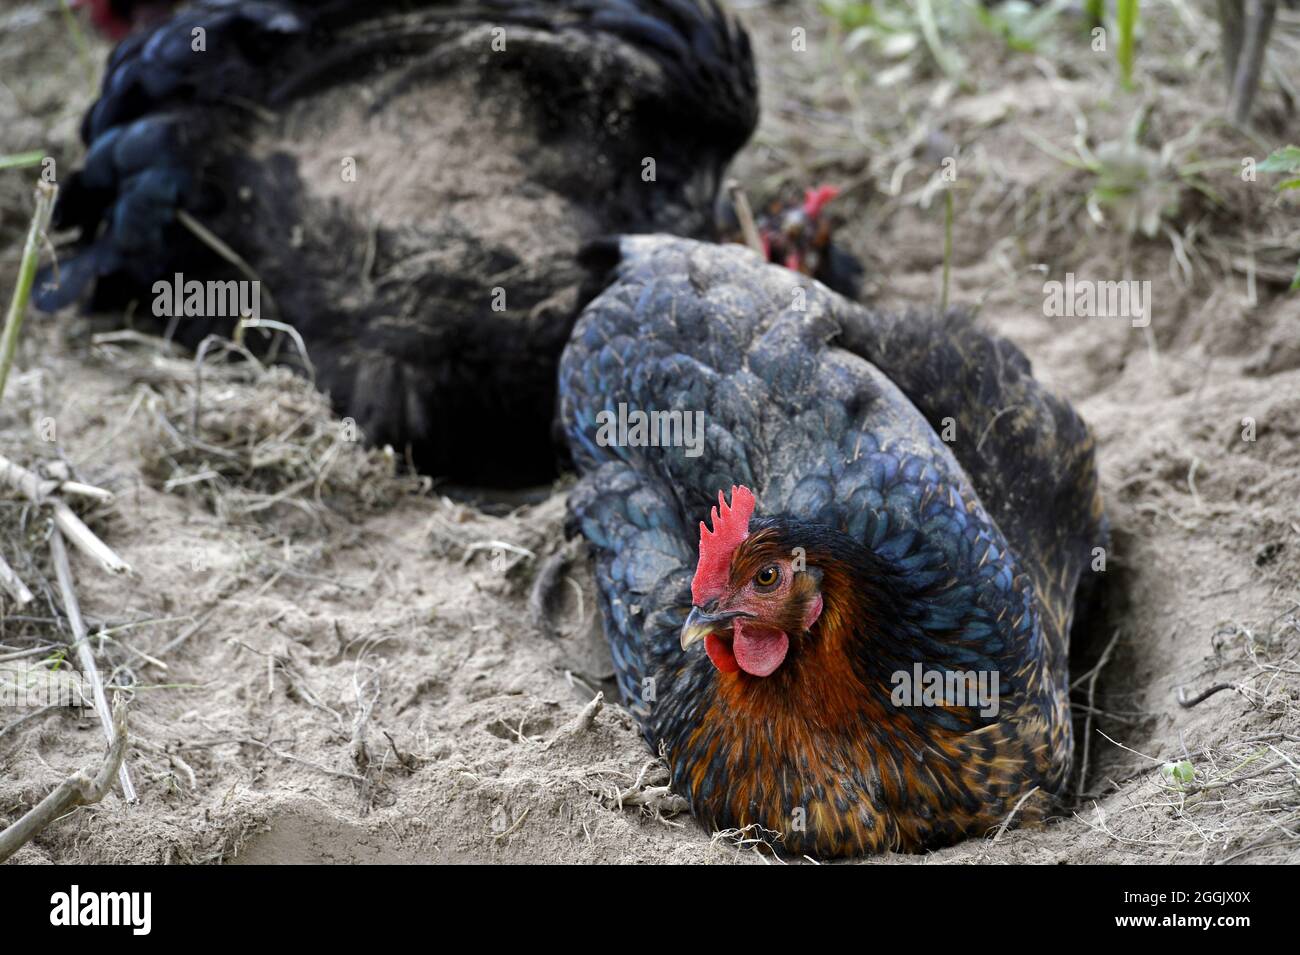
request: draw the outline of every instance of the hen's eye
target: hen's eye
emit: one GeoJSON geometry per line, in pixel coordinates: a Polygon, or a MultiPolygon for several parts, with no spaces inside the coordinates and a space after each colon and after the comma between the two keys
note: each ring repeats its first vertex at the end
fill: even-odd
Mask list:
{"type": "Polygon", "coordinates": [[[775,585],[779,579],[779,569],[774,565],[769,565],[758,572],[754,579],[755,583],[762,587],[770,587],[775,585]]]}

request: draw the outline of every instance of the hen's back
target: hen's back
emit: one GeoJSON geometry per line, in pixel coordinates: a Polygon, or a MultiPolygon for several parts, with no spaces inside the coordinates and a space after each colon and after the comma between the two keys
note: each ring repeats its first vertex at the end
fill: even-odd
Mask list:
{"type": "MultiPolygon", "coordinates": [[[[1068,759],[1067,642],[1075,592],[1093,548],[1104,542],[1090,435],[1073,410],[1032,378],[1027,360],[1012,344],[978,330],[967,318],[877,314],[789,271],[762,264],[747,251],[661,237],[638,237],[621,242],[622,260],[609,288],[584,312],[562,361],[560,390],[565,428],[583,479],[569,497],[572,516],[595,550],[607,627],[623,688],[654,742],[689,703],[650,707],[639,704],[643,678],[677,679],[684,665],[677,642],[696,556],[696,522],[706,516],[719,491],[740,483],[755,489],[761,512],[829,525],[925,576],[938,569],[962,583],[982,624],[967,627],[964,664],[1010,675],[1005,691],[1036,698],[1065,742],[1053,751],[1068,759]],[[601,439],[598,416],[618,413],[638,411],[702,412],[705,439],[698,452],[601,439]],[[948,417],[958,428],[946,442],[948,417]]],[[[707,683],[709,663],[697,659],[699,686],[707,683]]]]}

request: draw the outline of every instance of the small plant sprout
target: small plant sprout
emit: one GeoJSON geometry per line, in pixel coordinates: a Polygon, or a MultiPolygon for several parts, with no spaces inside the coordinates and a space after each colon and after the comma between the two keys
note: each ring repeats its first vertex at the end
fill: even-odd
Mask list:
{"type": "Polygon", "coordinates": [[[850,52],[866,45],[874,57],[891,64],[872,73],[877,85],[888,86],[904,83],[935,67],[951,82],[962,88],[972,87],[974,74],[964,53],[975,41],[991,39],[1013,51],[1037,52],[1049,28],[1065,5],[1059,0],[1036,6],[1024,0],[1013,0],[990,7],[973,0],[877,0],[868,3],[855,0],[822,0],[822,10],[845,33],[844,48],[850,52]]]}
{"type": "Polygon", "coordinates": [[[1180,788],[1190,785],[1194,780],[1195,772],[1192,763],[1186,759],[1175,762],[1167,762],[1162,765],[1161,770],[1162,776],[1167,783],[1180,788]]]}
{"type": "MultiPolygon", "coordinates": [[[[1289,145],[1271,153],[1264,161],[1258,164],[1257,169],[1264,172],[1279,173],[1287,177],[1281,182],[1276,185],[1278,192],[1288,192],[1300,189],[1300,147],[1289,145]]],[[[1290,287],[1291,292],[1300,289],[1300,263],[1298,265],[1290,287]]]]}
{"type": "Polygon", "coordinates": [[[1192,157],[1203,128],[1195,126],[1185,135],[1156,147],[1144,143],[1147,110],[1142,107],[1134,114],[1122,136],[1090,148],[1082,136],[1076,137],[1074,156],[1027,131],[1025,136],[1043,151],[1072,168],[1086,171],[1091,177],[1085,205],[1090,218],[1100,226],[1117,225],[1126,236],[1140,235],[1151,238],[1168,231],[1180,215],[1188,190],[1199,192],[1212,202],[1219,203],[1221,199],[1201,176],[1203,172],[1229,164],[1237,166],[1236,160],[1199,160],[1192,157]]]}

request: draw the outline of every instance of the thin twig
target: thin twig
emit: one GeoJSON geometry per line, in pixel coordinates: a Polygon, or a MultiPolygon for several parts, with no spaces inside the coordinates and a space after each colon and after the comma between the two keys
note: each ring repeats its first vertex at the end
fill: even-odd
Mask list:
{"type": "Polygon", "coordinates": [[[69,480],[59,483],[54,490],[67,495],[86,497],[104,503],[111,503],[115,500],[115,496],[111,491],[79,482],[69,480]]]}
{"type": "Polygon", "coordinates": [[[543,563],[531,586],[527,603],[530,619],[536,629],[547,636],[555,636],[555,631],[547,613],[548,598],[553,591],[566,562],[566,554],[558,553],[549,556],[543,563]]]}
{"type": "Polygon", "coordinates": [[[310,359],[305,341],[294,326],[276,320],[255,318],[257,319],[241,319],[240,328],[258,328],[275,330],[289,335],[297,348],[309,381],[314,385],[316,380],[316,369],[310,359]]]}
{"type": "Polygon", "coordinates": [[[531,810],[531,807],[527,807],[508,829],[498,834],[494,837],[495,841],[500,841],[508,837],[519,830],[531,810]]]}
{"type": "MultiPolygon", "coordinates": [[[[51,507],[55,524],[77,548],[95,560],[109,573],[118,574],[130,573],[131,568],[80,519],[65,502],[51,494],[62,487],[63,482],[44,481],[32,471],[0,455],[0,484],[8,484],[35,504],[51,507]]],[[[91,488],[99,498],[105,496],[111,499],[111,493],[91,488]]],[[[85,485],[75,485],[76,488],[89,488],[85,485]]]]}
{"type": "Polygon", "coordinates": [[[99,563],[102,568],[111,574],[122,575],[131,573],[131,567],[123,560],[88,527],[71,509],[65,502],[57,498],[47,499],[52,509],[55,527],[61,531],[79,550],[99,563]]]}
{"type": "Polygon", "coordinates": [[[542,748],[548,750],[561,741],[577,736],[589,731],[594,724],[597,716],[603,708],[605,703],[603,692],[598,692],[595,696],[574,719],[560,728],[552,739],[542,748]]]}
{"type": "Polygon", "coordinates": [[[726,187],[736,213],[746,245],[762,256],[764,254],[762,241],[746,194],[738,182],[734,180],[728,180],[726,187]]]}
{"type": "Polygon", "coordinates": [[[1088,685],[1088,710],[1085,719],[1083,750],[1080,765],[1080,772],[1076,792],[1084,793],[1090,755],[1091,731],[1092,727],[1096,684],[1098,677],[1108,661],[1120,635],[1121,630],[1117,629],[1103,651],[1096,665],[1091,672],[1088,685]]]}
{"type": "Polygon", "coordinates": [[[1193,697],[1187,697],[1184,687],[1179,687],[1177,698],[1179,705],[1184,708],[1192,708],[1212,696],[1224,690],[1237,688],[1237,684],[1224,682],[1214,685],[1193,697]]]}
{"type": "MultiPolygon", "coordinates": [[[[61,531],[56,526],[50,537],[51,554],[65,611],[73,632],[73,641],[83,675],[91,685],[93,702],[101,721],[107,739],[112,743],[113,735],[113,719],[90,644],[73,584],[72,573],[61,531]]],[[[136,802],[136,793],[129,775],[128,767],[123,763],[118,771],[124,797],[128,803],[136,802]]]]}
{"type": "Polygon", "coordinates": [[[486,550],[491,551],[499,551],[511,553],[527,559],[532,559],[536,556],[534,552],[523,547],[502,540],[485,540],[471,543],[466,545],[461,563],[467,565],[475,553],[486,550]]]}
{"type": "MultiPolygon", "coordinates": [[[[56,648],[52,645],[32,647],[21,650],[3,654],[0,654],[0,663],[51,653],[56,648]]],[[[55,622],[52,617],[48,622],[55,622]]],[[[16,619],[12,617],[8,619],[16,619]]]]}
{"type": "Polygon", "coordinates": [[[0,585],[13,599],[19,607],[25,606],[34,599],[33,595],[9,564],[5,560],[0,554],[0,585]]]}
{"type": "Polygon", "coordinates": [[[1023,794],[1004,819],[992,841],[995,844],[1000,841],[1013,819],[1022,807],[1025,802],[1039,790],[1039,786],[1035,786],[1023,794]]]}
{"type": "Polygon", "coordinates": [[[176,211],[178,221],[222,258],[234,266],[251,281],[260,281],[260,277],[247,261],[214,233],[185,210],[181,209],[176,211]]]}
{"type": "Polygon", "coordinates": [[[301,764],[330,776],[351,781],[363,785],[366,781],[365,777],[349,772],[336,770],[286,751],[280,750],[262,741],[248,737],[229,740],[228,742],[241,744],[254,745],[282,759],[301,764]]]}

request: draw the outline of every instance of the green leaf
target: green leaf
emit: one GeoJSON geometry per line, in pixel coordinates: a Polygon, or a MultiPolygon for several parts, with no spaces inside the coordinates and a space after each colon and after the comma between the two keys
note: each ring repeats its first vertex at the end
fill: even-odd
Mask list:
{"type": "Polygon", "coordinates": [[[916,11],[922,35],[935,61],[946,75],[959,85],[964,87],[968,85],[968,81],[965,77],[964,65],[959,54],[944,44],[934,12],[931,0],[917,0],[916,11]]]}
{"type": "Polygon", "coordinates": [[[821,6],[825,15],[838,22],[842,28],[849,30],[872,23],[876,19],[874,10],[871,3],[857,2],[853,0],[823,0],[821,6]]]}
{"type": "Polygon", "coordinates": [[[1126,89],[1133,89],[1133,71],[1135,55],[1135,37],[1139,14],[1139,0],[1117,0],[1117,27],[1119,35],[1117,46],[1117,58],[1120,68],[1122,85],[1126,89]]]}
{"type": "Polygon", "coordinates": [[[6,155],[0,155],[0,170],[24,168],[40,164],[47,154],[42,150],[35,150],[25,153],[6,155]]]}
{"type": "Polygon", "coordinates": [[[1175,785],[1184,786],[1193,782],[1195,774],[1194,768],[1191,762],[1187,760],[1165,763],[1161,768],[1162,774],[1167,782],[1175,785]]]}
{"type": "Polygon", "coordinates": [[[1271,153],[1266,159],[1258,164],[1257,169],[1265,172],[1300,173],[1300,147],[1289,145],[1271,153]]]}

